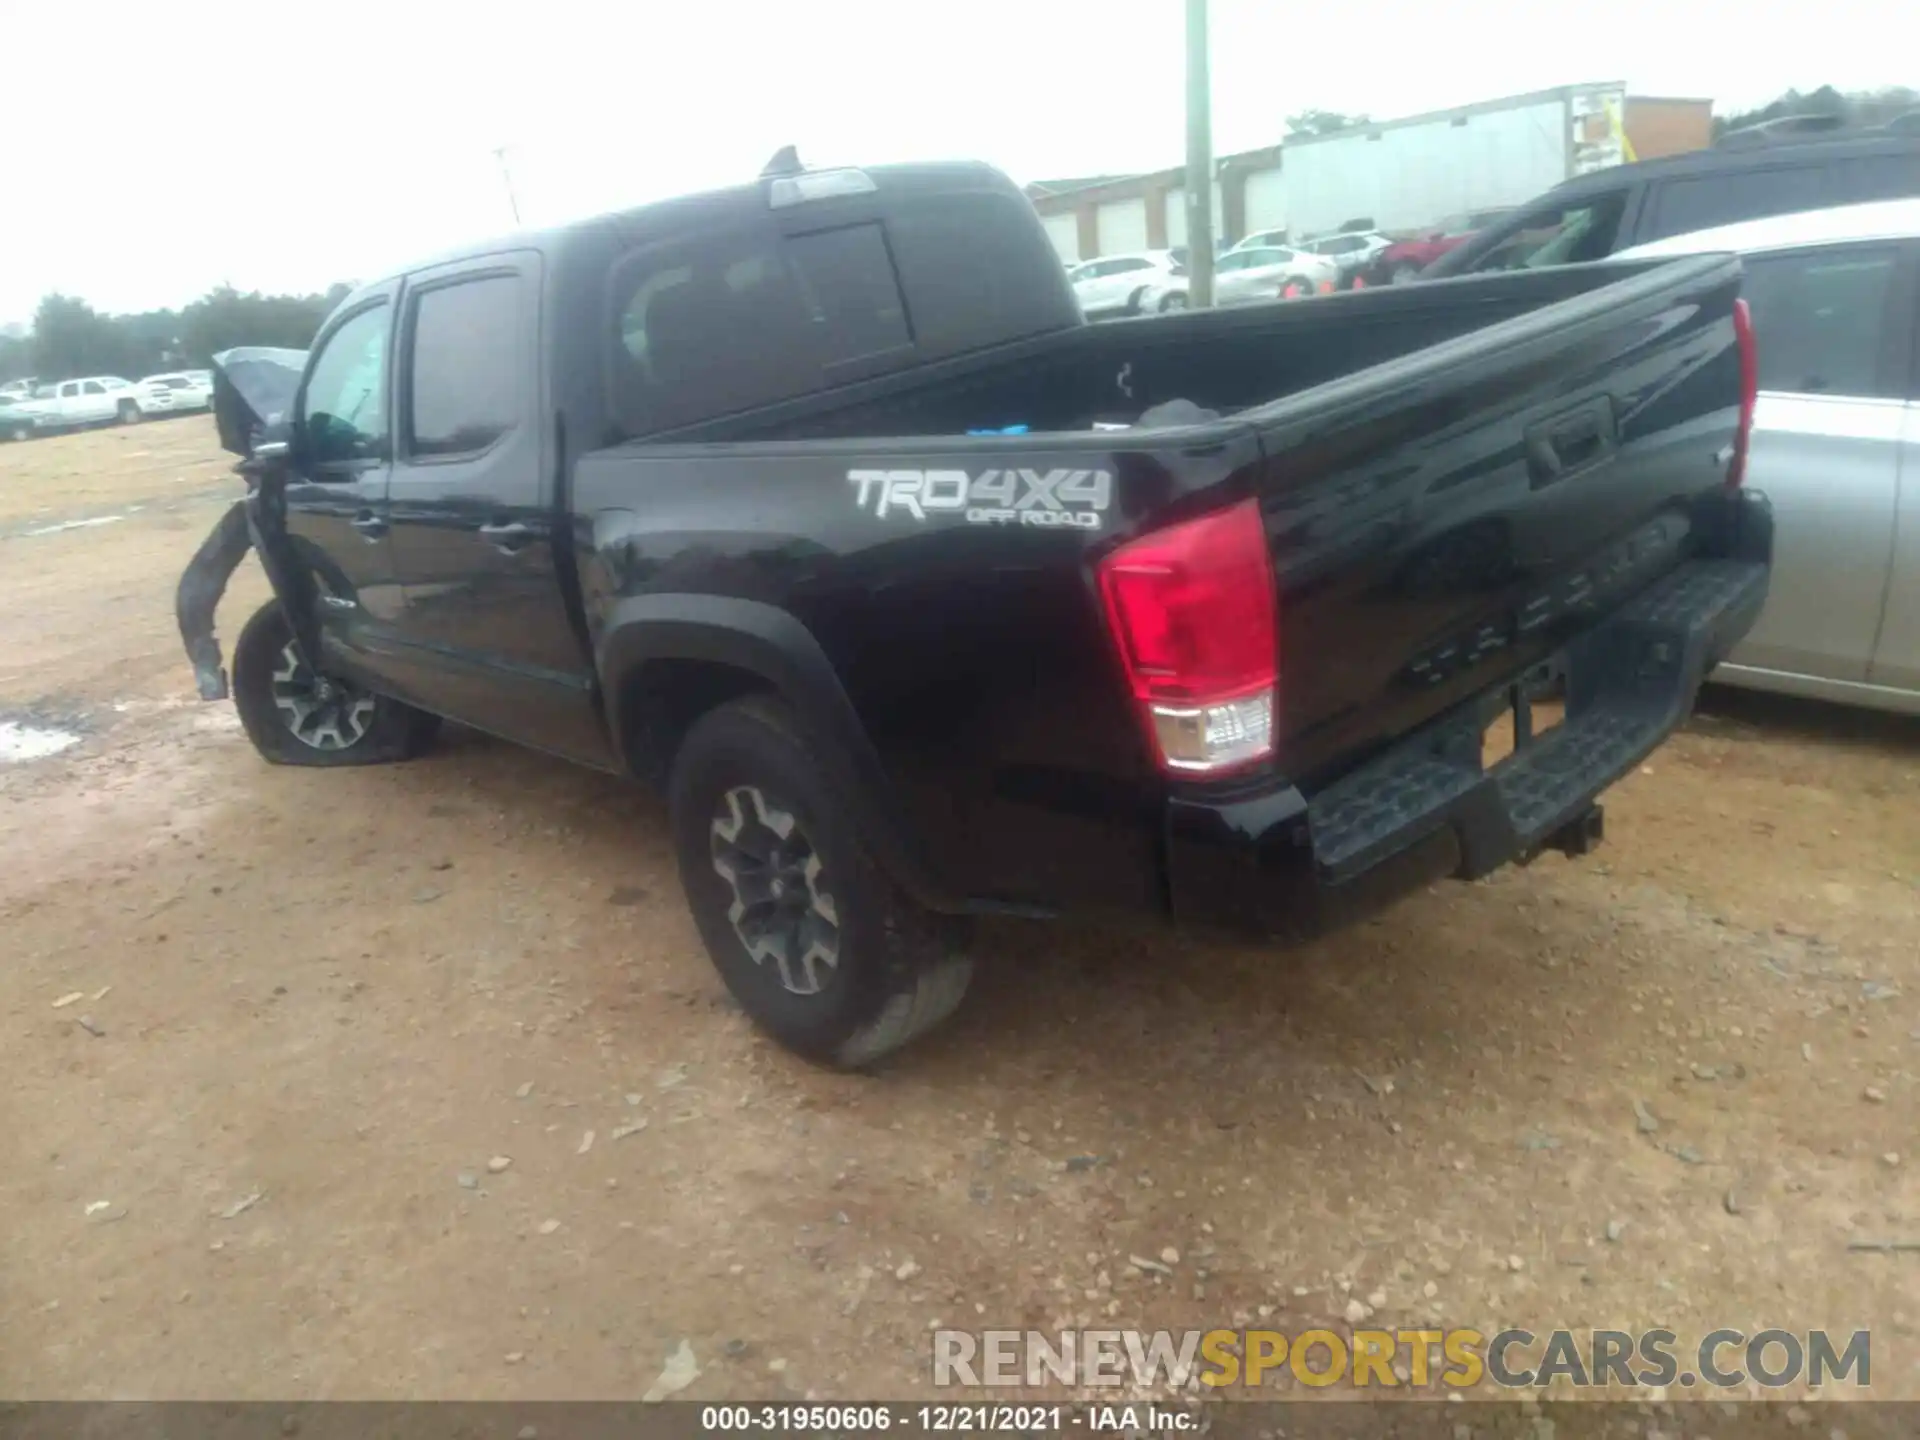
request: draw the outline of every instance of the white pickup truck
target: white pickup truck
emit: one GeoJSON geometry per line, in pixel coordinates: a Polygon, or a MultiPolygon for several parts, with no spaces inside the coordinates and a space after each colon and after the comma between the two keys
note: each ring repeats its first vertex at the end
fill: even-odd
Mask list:
{"type": "Polygon", "coordinates": [[[37,429],[42,433],[110,422],[133,423],[143,418],[145,411],[136,387],[121,377],[95,376],[72,379],[38,387],[31,398],[15,408],[31,416],[37,429]]]}
{"type": "Polygon", "coordinates": [[[113,376],[81,377],[35,388],[30,397],[16,402],[9,413],[14,417],[30,416],[36,432],[43,433],[114,422],[129,424],[151,416],[206,410],[211,406],[211,374],[205,371],[181,371],[154,375],[135,383],[113,376]]]}

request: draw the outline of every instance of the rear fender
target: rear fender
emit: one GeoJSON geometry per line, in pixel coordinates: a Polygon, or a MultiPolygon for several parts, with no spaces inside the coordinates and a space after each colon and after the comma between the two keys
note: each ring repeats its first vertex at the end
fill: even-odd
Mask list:
{"type": "Polygon", "coordinates": [[[723,596],[666,593],[629,597],[611,605],[600,628],[596,656],[611,734],[629,771],[645,772],[648,757],[635,752],[641,740],[641,716],[628,713],[631,680],[652,660],[691,660],[727,666],[757,677],[793,707],[828,775],[831,789],[847,801],[864,844],[890,876],[922,905],[947,912],[963,910],[963,901],[938,880],[902,819],[889,777],[831,663],[809,630],[789,613],[765,603],[723,596]]]}

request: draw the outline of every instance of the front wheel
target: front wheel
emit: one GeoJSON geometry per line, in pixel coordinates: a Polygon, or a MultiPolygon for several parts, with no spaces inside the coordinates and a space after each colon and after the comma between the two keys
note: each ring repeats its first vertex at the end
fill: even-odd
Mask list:
{"type": "Polygon", "coordinates": [[[1420,272],[1419,267],[1409,264],[1401,264],[1393,267],[1389,275],[1390,283],[1397,285],[1411,282],[1417,279],[1420,272]]]}
{"type": "Polygon", "coordinates": [[[439,718],[387,697],[373,694],[339,678],[316,674],[301,656],[279,602],[269,601],[249,619],[236,644],[233,663],[233,695],[242,725],[258,753],[270,763],[315,767],[373,764],[411,758],[429,746],[439,726],[439,718]]]}
{"type": "Polygon", "coordinates": [[[959,920],[924,910],[903,893],[873,860],[791,711],[768,697],[755,696],[721,705],[697,721],[675,756],[669,786],[671,819],[683,887],[706,948],[723,981],[751,1018],[779,1042],[808,1059],[851,1069],[875,1061],[936,1026],[959,1006],[972,973],[959,920]]]}
{"type": "Polygon", "coordinates": [[[1171,292],[1162,298],[1157,307],[1161,313],[1187,310],[1189,303],[1187,295],[1179,292],[1171,292]]]}
{"type": "Polygon", "coordinates": [[[26,441],[32,437],[34,431],[32,426],[23,424],[15,424],[8,428],[8,437],[10,441],[17,443],[26,441]]]}
{"type": "Polygon", "coordinates": [[[116,415],[118,423],[125,425],[136,424],[143,418],[142,414],[137,403],[131,400],[122,400],[117,404],[116,415]]]}

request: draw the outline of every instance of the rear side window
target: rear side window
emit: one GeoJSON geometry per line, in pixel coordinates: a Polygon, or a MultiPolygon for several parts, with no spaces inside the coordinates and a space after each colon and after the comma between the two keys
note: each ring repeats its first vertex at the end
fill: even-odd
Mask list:
{"type": "Polygon", "coordinates": [[[613,380],[614,409],[623,430],[636,435],[785,399],[826,386],[829,367],[912,344],[912,334],[882,226],[871,222],[784,238],[758,231],[716,236],[641,252],[615,272],[613,298],[618,327],[613,380]]]}
{"type": "Polygon", "coordinates": [[[481,452],[518,425],[523,401],[520,366],[519,278],[512,275],[492,275],[424,290],[413,303],[407,439],[409,453],[420,458],[481,452]]]}
{"type": "Polygon", "coordinates": [[[1822,169],[1818,165],[1792,165],[1734,171],[1670,180],[1659,186],[1654,195],[1652,224],[1642,238],[1650,240],[1767,216],[1820,208],[1828,203],[1822,169]]]}
{"type": "Polygon", "coordinates": [[[1800,394],[1869,397],[1896,395],[1895,388],[1882,383],[1889,308],[1898,255],[1893,247],[1848,247],[1746,258],[1742,291],[1750,306],[1758,352],[1760,389],[1800,394]]]}

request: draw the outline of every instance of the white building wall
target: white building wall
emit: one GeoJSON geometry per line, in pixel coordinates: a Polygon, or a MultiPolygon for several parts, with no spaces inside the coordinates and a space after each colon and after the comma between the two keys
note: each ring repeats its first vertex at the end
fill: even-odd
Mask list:
{"type": "Polygon", "coordinates": [[[1084,258],[1079,253],[1079,229],[1077,212],[1070,212],[1065,214],[1043,217],[1043,224],[1050,240],[1063,261],[1071,263],[1084,258]]]}
{"type": "MultiPolygon", "coordinates": [[[[1171,189],[1164,194],[1165,218],[1165,231],[1169,248],[1185,245],[1187,240],[1186,192],[1183,186],[1171,189]]],[[[1216,240],[1222,237],[1224,230],[1222,189],[1215,184],[1211,195],[1212,226],[1216,240]]]]}
{"type": "Polygon", "coordinates": [[[1286,152],[1287,200],[1295,230],[1301,237],[1331,231],[1348,222],[1367,217],[1383,229],[1414,229],[1463,211],[1521,203],[1567,178],[1572,133],[1567,101],[1555,96],[1506,109],[1459,116],[1442,116],[1417,124],[1355,130],[1337,137],[1288,145],[1286,152]]]}
{"type": "Polygon", "coordinates": [[[1126,254],[1148,250],[1148,229],[1145,197],[1105,202],[1096,207],[1097,233],[1101,255],[1126,254]]]}

